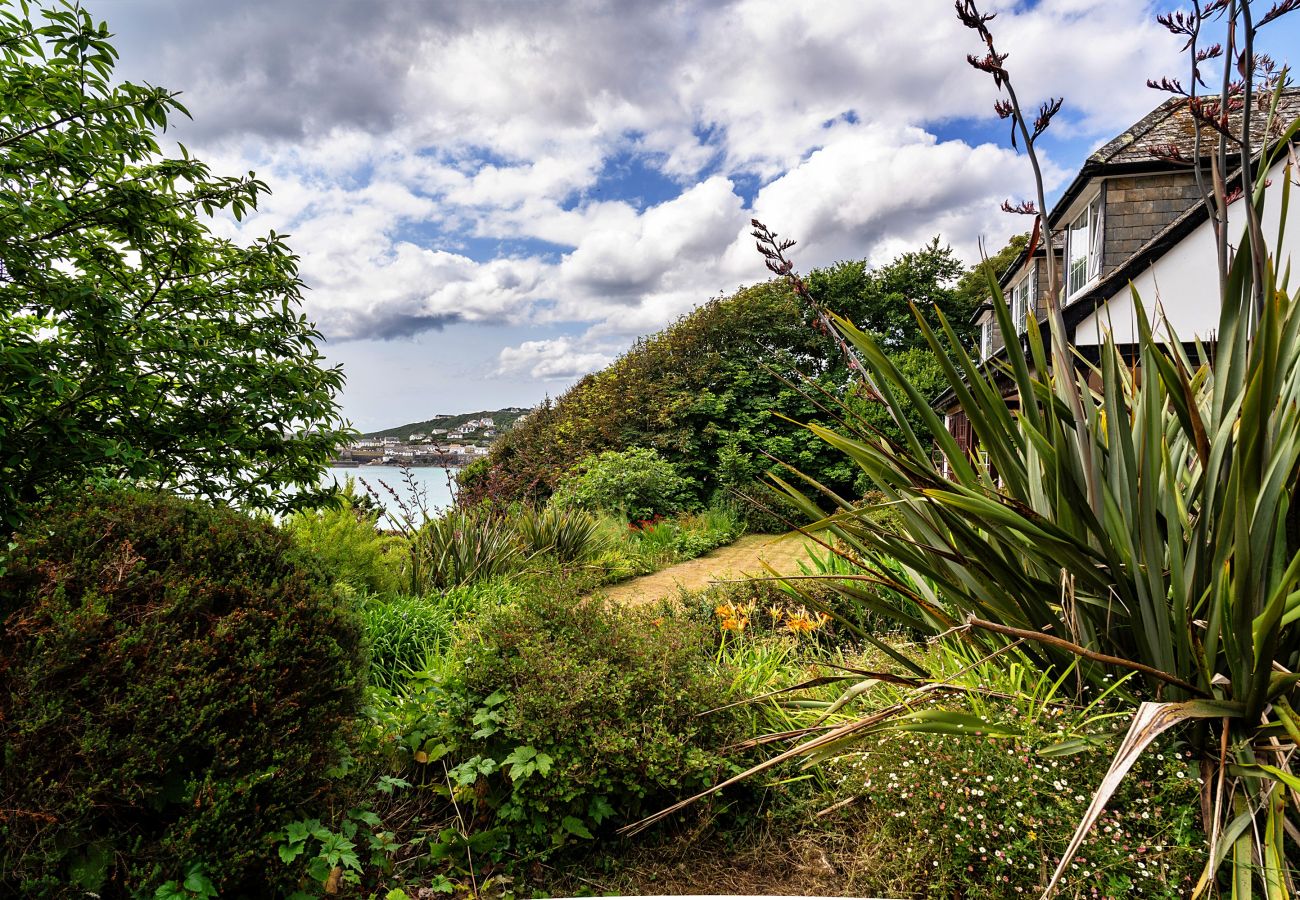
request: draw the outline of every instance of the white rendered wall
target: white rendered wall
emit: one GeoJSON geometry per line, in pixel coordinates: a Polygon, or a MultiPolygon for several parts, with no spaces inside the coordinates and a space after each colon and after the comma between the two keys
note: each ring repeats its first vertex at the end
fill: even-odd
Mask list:
{"type": "MultiPolygon", "coordinates": [[[[1133,279],[1132,283],[1158,335],[1167,336],[1163,323],[1168,322],[1180,340],[1212,339],[1217,329],[1220,303],[1215,247],[1211,225],[1207,220],[1133,279]]],[[[1280,253],[1276,246],[1286,157],[1272,168],[1262,224],[1265,238],[1274,256],[1279,273],[1285,273],[1290,260],[1297,270],[1289,283],[1293,294],[1300,279],[1300,193],[1293,194],[1288,212],[1284,242],[1280,253]]],[[[1097,345],[1108,330],[1119,344],[1136,343],[1137,331],[1132,292],[1127,284],[1079,324],[1075,334],[1075,344],[1097,345]]],[[[1229,235],[1234,246],[1240,241],[1244,226],[1243,199],[1239,199],[1229,207],[1229,235]]],[[[1292,171],[1293,187],[1300,182],[1292,171]]]]}

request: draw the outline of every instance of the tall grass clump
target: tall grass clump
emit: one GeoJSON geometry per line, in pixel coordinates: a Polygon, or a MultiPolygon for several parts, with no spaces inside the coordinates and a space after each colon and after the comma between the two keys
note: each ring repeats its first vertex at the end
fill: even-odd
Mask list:
{"type": "MultiPolygon", "coordinates": [[[[962,643],[984,662],[1023,660],[1043,673],[1070,673],[1080,699],[1098,695],[1123,674],[1131,677],[1112,697],[1133,711],[1130,725],[1044,888],[1053,893],[1129,770],[1159,734],[1180,725],[1205,781],[1197,813],[1208,836],[1208,863],[1193,893],[1203,893],[1219,882],[1235,896],[1290,896],[1293,860],[1300,854],[1300,770],[1292,759],[1300,740],[1300,718],[1294,711],[1300,662],[1300,300],[1288,287],[1289,262],[1271,251],[1262,224],[1281,207],[1273,247],[1281,248],[1294,173],[1287,160],[1300,123],[1268,122],[1266,147],[1253,157],[1251,116],[1275,116],[1286,73],[1269,93],[1253,94],[1247,65],[1243,84],[1228,84],[1218,100],[1186,102],[1218,161],[1207,175],[1207,211],[1219,249],[1221,313],[1214,347],[1183,344],[1167,322],[1150,322],[1135,292],[1137,344],[1122,348],[1107,336],[1095,364],[1074,356],[1054,289],[1047,292],[1046,330],[1031,318],[1022,342],[1008,341],[1004,358],[983,366],[971,357],[946,320],[933,330],[919,313],[918,324],[944,369],[988,464],[965,452],[872,336],[818,306],[783,254],[789,246],[756,222],[756,236],[774,271],[790,280],[842,343],[903,436],[895,441],[847,418],[841,429],[808,426],[855,462],[898,517],[897,532],[873,526],[868,512],[796,478],[776,480],[815,522],[808,529],[845,550],[865,571],[836,590],[919,632],[962,643]],[[1227,209],[1234,201],[1232,226],[1243,236],[1235,248],[1229,243],[1227,209]],[[921,410],[920,428],[907,423],[912,411],[921,410]]],[[[908,697],[867,717],[855,717],[768,761],[759,770],[797,755],[825,759],[884,729],[970,733],[995,730],[975,717],[919,708],[926,697],[950,689],[947,677],[905,647],[885,647],[914,687],[908,697]]],[[[992,74],[1009,98],[998,104],[1031,147],[1060,104],[1046,103],[1035,123],[1025,120],[986,23],[970,0],[957,11],[989,48],[972,66],[992,74]]],[[[1231,19],[1225,53],[1250,55],[1254,31],[1247,4],[1231,3],[1191,19],[1198,29],[1212,13],[1231,19]]],[[[1003,334],[1017,330],[993,279],[994,311],[1003,334]]],[[[1169,18],[1175,31],[1190,20],[1169,18]]]]}
{"type": "Polygon", "coordinates": [[[529,555],[549,554],[564,566],[586,562],[608,548],[608,543],[596,516],[581,510],[549,506],[540,508],[526,507],[515,516],[514,523],[524,552],[529,555]]]}

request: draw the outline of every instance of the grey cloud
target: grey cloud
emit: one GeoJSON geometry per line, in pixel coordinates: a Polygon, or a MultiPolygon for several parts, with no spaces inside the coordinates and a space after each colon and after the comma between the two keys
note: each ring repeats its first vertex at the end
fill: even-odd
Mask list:
{"type": "Polygon", "coordinates": [[[365,312],[349,311],[345,316],[331,315],[317,323],[330,340],[338,342],[369,339],[388,341],[411,337],[431,331],[441,331],[446,327],[464,321],[464,317],[458,313],[413,313],[379,309],[365,312]]]}
{"type": "Polygon", "coordinates": [[[312,0],[308,2],[263,2],[248,0],[214,3],[143,0],[129,3],[103,2],[94,13],[107,17],[122,50],[122,75],[180,89],[196,120],[181,126],[183,136],[211,137],[236,132],[291,139],[336,126],[352,126],[368,130],[388,129],[398,119],[403,99],[399,87],[421,40],[433,29],[459,29],[464,12],[475,4],[405,0],[361,4],[351,0],[312,0]]]}
{"type": "Polygon", "coordinates": [[[205,139],[246,133],[274,140],[291,140],[345,126],[373,132],[391,130],[410,117],[437,113],[438,97],[410,96],[407,80],[422,58],[458,35],[507,22],[522,42],[584,32],[578,57],[556,46],[565,68],[584,73],[579,81],[567,78],[530,85],[530,100],[552,125],[580,126],[591,122],[590,105],[611,92],[648,96],[662,89],[654,82],[663,69],[650,63],[661,54],[670,55],[692,15],[631,0],[602,4],[594,10],[587,4],[448,0],[388,0],[362,3],[355,0],[227,0],[213,3],[179,0],[91,0],[93,13],[108,20],[122,52],[120,75],[181,90],[196,119],[178,126],[181,137],[205,139]]]}

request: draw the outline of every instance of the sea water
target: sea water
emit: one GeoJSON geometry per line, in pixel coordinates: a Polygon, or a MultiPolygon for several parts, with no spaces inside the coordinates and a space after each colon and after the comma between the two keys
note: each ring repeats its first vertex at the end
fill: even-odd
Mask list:
{"type": "MultiPolygon", "coordinates": [[[[341,486],[351,477],[356,483],[357,492],[376,495],[383,505],[387,518],[400,517],[402,512],[397,501],[383,485],[390,487],[406,505],[419,516],[417,506],[412,501],[409,488],[403,477],[402,470],[395,466],[365,465],[357,467],[330,467],[323,478],[323,484],[335,483],[341,486]]],[[[450,507],[454,502],[456,469],[421,465],[408,470],[425,508],[433,515],[450,507]]],[[[380,525],[393,526],[393,521],[381,521],[380,525]]]]}

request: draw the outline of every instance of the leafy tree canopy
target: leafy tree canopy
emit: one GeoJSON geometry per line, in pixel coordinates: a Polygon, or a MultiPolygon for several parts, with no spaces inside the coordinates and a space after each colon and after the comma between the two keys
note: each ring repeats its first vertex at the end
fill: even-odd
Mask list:
{"type": "Polygon", "coordinates": [[[302,285],[294,255],[274,232],[246,247],[212,235],[206,218],[223,212],[240,219],[268,189],[252,176],[218,177],[181,147],[174,158],[161,154],[157,136],[184,107],[164,88],[112,82],[116,55],[106,26],[66,1],[38,14],[0,3],[0,262],[0,519],[13,524],[19,504],[90,477],[125,478],[258,508],[309,503],[321,470],[347,431],[334,398],[343,381],[340,369],[322,367],[314,328],[299,311],[302,285]],[[303,490],[286,501],[290,486],[303,490]]]}
{"type": "MultiPolygon", "coordinates": [[[[488,496],[503,500],[544,499],[558,485],[561,475],[590,454],[637,447],[652,448],[700,486],[702,501],[719,488],[744,490],[779,458],[835,489],[852,492],[858,473],[811,434],[789,421],[833,424],[821,409],[827,396],[847,397],[856,385],[836,345],[811,326],[811,313],[782,282],[768,282],[710,301],[658,334],[642,339],[613,365],[582,380],[553,403],[546,404],[498,442],[490,456],[461,473],[462,498],[471,502],[488,496]],[[812,381],[800,383],[800,372],[812,381]]],[[[907,304],[910,299],[934,322],[936,306],[965,335],[972,312],[984,299],[956,256],[936,239],[916,252],[905,253],[877,270],[862,261],[845,262],[811,273],[808,280],[820,302],[886,339],[896,364],[934,396],[948,386],[939,365],[926,345],[907,304]]],[[[854,410],[886,434],[897,430],[889,413],[877,403],[850,398],[854,410]]]]}
{"type": "Polygon", "coordinates": [[[844,261],[810,273],[806,281],[815,297],[827,308],[854,321],[858,326],[876,336],[884,348],[891,352],[927,349],[908,302],[914,303],[932,327],[938,327],[937,309],[943,313],[965,339],[969,336],[968,320],[979,303],[975,298],[956,289],[965,268],[949,246],[942,246],[936,236],[931,242],[918,250],[903,253],[885,265],[873,269],[865,260],[844,261]]]}
{"type": "MultiPolygon", "coordinates": [[[[795,370],[833,358],[834,344],[804,324],[799,301],[783,283],[771,282],[745,288],[728,298],[715,298],[661,332],[642,339],[612,365],[581,380],[554,403],[545,404],[498,441],[489,457],[461,473],[462,498],[544,499],[555,489],[561,475],[581,460],[601,451],[643,447],[656,451],[700,487],[702,500],[718,488],[741,487],[768,466],[764,451],[785,459],[795,459],[834,483],[849,487],[854,475],[810,434],[781,419],[782,414],[801,422],[816,419],[817,407],[781,381],[783,376],[795,377],[795,370]],[[719,470],[718,461],[725,446],[730,464],[719,470]]],[[[840,390],[833,375],[819,376],[829,388],[840,390]]]]}

